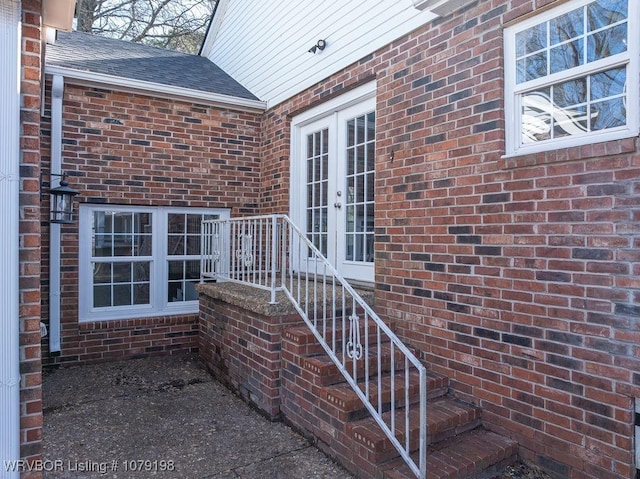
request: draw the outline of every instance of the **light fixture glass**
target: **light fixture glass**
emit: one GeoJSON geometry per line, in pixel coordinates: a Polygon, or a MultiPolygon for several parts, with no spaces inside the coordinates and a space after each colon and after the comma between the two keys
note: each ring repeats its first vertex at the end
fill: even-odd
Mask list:
{"type": "Polygon", "coordinates": [[[79,192],[69,187],[64,174],[60,175],[53,174],[50,176],[61,176],[60,184],[58,187],[50,189],[50,223],[67,224],[73,223],[73,197],[79,194],[79,192]]]}

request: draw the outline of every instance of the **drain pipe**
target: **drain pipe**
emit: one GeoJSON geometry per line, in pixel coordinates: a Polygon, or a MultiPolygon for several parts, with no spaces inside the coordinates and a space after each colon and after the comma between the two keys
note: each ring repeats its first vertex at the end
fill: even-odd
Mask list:
{"type": "MultiPolygon", "coordinates": [[[[60,333],[61,317],[61,287],[60,282],[61,260],[61,224],[50,223],[49,277],[49,353],[52,357],[61,353],[61,337],[60,333]]],[[[52,174],[50,178],[50,187],[53,188],[59,185],[60,177],[61,172],[62,162],[62,111],[64,84],[64,77],[60,75],[54,75],[52,80],[51,133],[51,159],[50,170],[52,174]],[[59,184],[54,184],[55,180],[59,184]]]]}
{"type": "Polygon", "coordinates": [[[9,0],[0,6],[0,44],[3,45],[0,55],[0,75],[3,87],[0,91],[0,203],[0,222],[3,226],[2,239],[0,243],[0,302],[3,310],[0,316],[0,476],[4,478],[19,478],[18,468],[9,466],[20,458],[20,388],[19,349],[19,207],[20,109],[20,60],[21,52],[20,23],[20,2],[15,0],[9,0]]]}

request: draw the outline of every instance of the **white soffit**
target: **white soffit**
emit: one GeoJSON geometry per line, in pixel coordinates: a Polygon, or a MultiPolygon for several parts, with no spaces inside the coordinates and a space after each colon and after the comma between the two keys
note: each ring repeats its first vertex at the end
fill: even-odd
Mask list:
{"type": "Polygon", "coordinates": [[[42,21],[44,25],[66,31],[71,31],[76,1],[74,0],[43,0],[42,13],[42,21]]]}

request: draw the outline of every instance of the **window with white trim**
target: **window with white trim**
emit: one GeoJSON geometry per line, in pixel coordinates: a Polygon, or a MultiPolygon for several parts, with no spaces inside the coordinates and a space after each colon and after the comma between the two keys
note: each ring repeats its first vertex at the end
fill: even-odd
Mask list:
{"type": "Polygon", "coordinates": [[[634,136],[638,134],[639,90],[638,59],[640,52],[639,39],[638,2],[626,0],[573,0],[505,29],[505,94],[507,154],[519,154],[556,149],[634,136]]]}
{"type": "Polygon", "coordinates": [[[229,211],[220,209],[177,208],[92,205],[81,205],[79,217],[80,236],[79,275],[80,321],[123,319],[157,315],[180,314],[198,312],[198,295],[194,287],[200,280],[200,232],[202,219],[229,218],[229,211]]]}

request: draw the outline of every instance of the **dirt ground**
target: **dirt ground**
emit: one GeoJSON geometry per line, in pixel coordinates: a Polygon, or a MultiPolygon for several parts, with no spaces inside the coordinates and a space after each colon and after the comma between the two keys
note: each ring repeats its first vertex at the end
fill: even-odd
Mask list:
{"type": "Polygon", "coordinates": [[[553,479],[548,474],[535,467],[519,462],[519,463],[509,466],[499,474],[490,479],[553,479]]]}

